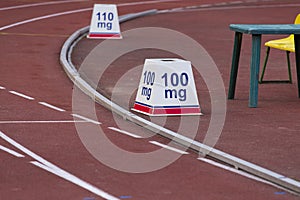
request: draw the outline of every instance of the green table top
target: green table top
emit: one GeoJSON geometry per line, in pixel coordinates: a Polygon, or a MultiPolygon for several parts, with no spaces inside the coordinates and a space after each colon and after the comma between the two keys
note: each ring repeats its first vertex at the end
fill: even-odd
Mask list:
{"type": "Polygon", "coordinates": [[[300,34],[300,24],[230,24],[230,30],[237,32],[239,32],[249,34],[300,34]]]}

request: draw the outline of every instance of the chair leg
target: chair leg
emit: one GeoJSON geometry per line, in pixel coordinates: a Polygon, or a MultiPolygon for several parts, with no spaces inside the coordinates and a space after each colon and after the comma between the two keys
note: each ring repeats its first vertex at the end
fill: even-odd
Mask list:
{"type": "Polygon", "coordinates": [[[287,62],[288,68],[288,72],[289,80],[269,80],[265,81],[263,80],[266,68],[266,67],[268,60],[270,51],[270,47],[267,47],[266,56],[264,61],[264,65],[262,71],[261,78],[260,76],[259,82],[260,84],[267,83],[292,83],[292,78],[290,62],[290,55],[289,57],[290,51],[286,51],[287,62]]]}
{"type": "Polygon", "coordinates": [[[286,51],[287,60],[288,68],[289,82],[289,83],[293,83],[292,82],[291,67],[290,66],[290,56],[289,58],[290,51],[286,51]]]}
{"type": "Polygon", "coordinates": [[[263,79],[264,77],[265,71],[269,56],[270,48],[271,47],[267,47],[266,54],[264,62],[264,66],[263,67],[261,76],[259,82],[260,84],[263,83],[263,79]]]}

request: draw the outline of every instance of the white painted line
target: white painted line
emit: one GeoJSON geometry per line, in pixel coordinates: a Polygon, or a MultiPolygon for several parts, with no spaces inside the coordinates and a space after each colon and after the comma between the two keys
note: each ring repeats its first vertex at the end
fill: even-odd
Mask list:
{"type": "Polygon", "coordinates": [[[83,12],[91,10],[93,8],[84,8],[86,9],[81,9],[69,11],[63,12],[47,15],[34,18],[29,19],[22,21],[11,24],[1,27],[0,26],[0,31],[4,31],[3,30],[11,28],[17,26],[33,22],[54,17],[65,15],[72,14],[80,12],[83,12]]]}
{"type": "Polygon", "coordinates": [[[45,102],[37,102],[40,104],[51,109],[62,112],[65,112],[65,110],[57,107],[53,105],[49,104],[45,102]]]}
{"type": "Polygon", "coordinates": [[[1,91],[2,90],[5,90],[7,88],[0,86],[1,91]]]}
{"type": "MultiPolygon", "coordinates": [[[[280,185],[275,184],[272,182],[256,176],[232,167],[216,162],[212,160],[201,157],[197,159],[199,160],[215,166],[223,169],[240,175],[253,180],[270,185],[277,188],[284,190],[296,195],[299,194],[285,187],[281,187],[280,185]]],[[[291,183],[300,186],[299,182],[284,176],[282,176],[282,179],[288,179],[288,181],[293,182],[291,183]]]]}
{"type": "Polygon", "coordinates": [[[72,116],[86,121],[89,122],[99,125],[102,123],[100,122],[96,121],[83,116],[76,114],[71,114],[72,116]]]}
{"type": "Polygon", "coordinates": [[[70,3],[75,2],[88,1],[86,0],[67,0],[63,1],[55,1],[45,2],[39,3],[27,4],[23,5],[13,6],[8,7],[0,8],[0,11],[8,10],[17,9],[31,7],[39,6],[48,5],[57,4],[70,3]]]}
{"type": "Polygon", "coordinates": [[[204,162],[205,162],[212,165],[223,169],[240,175],[254,180],[257,181],[271,185],[277,187],[281,188],[279,186],[268,181],[258,177],[245,172],[229,166],[225,165],[222,164],[206,158],[201,157],[197,159],[204,162]]]}
{"type": "Polygon", "coordinates": [[[230,1],[232,2],[228,2],[228,4],[240,4],[244,2],[242,1],[230,1]]]}
{"type": "Polygon", "coordinates": [[[5,147],[1,145],[0,146],[0,150],[4,151],[16,157],[22,158],[20,157],[25,157],[25,156],[17,152],[5,147]]]}
{"type": "Polygon", "coordinates": [[[21,93],[14,91],[9,91],[10,93],[18,96],[29,100],[34,100],[34,98],[21,93]]]}
{"type": "Polygon", "coordinates": [[[186,6],[185,9],[193,9],[198,8],[198,6],[186,6]]]}
{"type": "Polygon", "coordinates": [[[211,4],[203,4],[199,6],[199,7],[203,8],[210,7],[214,6],[211,4]]]}
{"type": "Polygon", "coordinates": [[[73,183],[82,187],[94,193],[95,194],[97,194],[102,197],[109,200],[118,200],[118,198],[114,197],[109,194],[108,194],[86,182],[70,174],[61,173],[61,171],[59,170],[53,169],[37,161],[31,161],[30,163],[53,174],[58,176],[73,183]]]}
{"type": "Polygon", "coordinates": [[[110,129],[115,131],[126,135],[134,138],[138,138],[138,139],[143,137],[134,134],[120,129],[113,127],[107,127],[110,129]]]}
{"type": "Polygon", "coordinates": [[[174,10],[174,12],[179,11],[185,9],[181,7],[179,8],[174,8],[169,11],[173,12],[174,10]]]}
{"type": "Polygon", "coordinates": [[[222,3],[218,3],[212,4],[215,6],[224,6],[228,4],[227,2],[220,2],[222,3]]]}
{"type": "Polygon", "coordinates": [[[82,121],[76,120],[59,120],[47,121],[38,120],[34,121],[0,121],[0,124],[46,124],[50,123],[48,124],[57,123],[88,123],[87,121],[83,120],[82,121]]]}
{"type": "MultiPolygon", "coordinates": [[[[68,11],[57,13],[47,15],[33,18],[18,22],[1,27],[0,26],[0,31],[1,31],[14,27],[41,20],[50,18],[64,15],[73,14],[81,12],[84,12],[92,10],[92,8],[91,7],[87,8],[68,11]]],[[[156,0],[154,1],[150,1],[136,2],[128,3],[118,4],[119,7],[124,6],[134,5],[145,4],[159,3],[171,1],[179,1],[177,0],[156,0]]]]}
{"type": "Polygon", "coordinates": [[[37,161],[30,162],[33,164],[56,175],[87,190],[105,199],[112,200],[119,200],[119,199],[101,190],[85,181],[82,180],[70,173],[60,168],[41,157],[15,141],[0,131],[0,137],[6,141],[26,154],[32,158],[36,160],[37,161]]]}
{"type": "Polygon", "coordinates": [[[182,154],[189,154],[189,153],[178,149],[173,147],[171,147],[167,145],[160,143],[156,141],[148,141],[153,144],[169,150],[182,154]]]}
{"type": "MultiPolygon", "coordinates": [[[[210,11],[227,10],[245,9],[257,9],[274,8],[279,8],[284,7],[282,8],[295,7],[299,7],[300,5],[300,4],[296,3],[298,4],[288,4],[270,5],[256,5],[252,6],[250,5],[244,6],[224,7],[205,7],[199,6],[199,8],[197,9],[186,9],[175,11],[171,11],[174,12],[193,12],[206,11],[210,11]]],[[[170,9],[169,12],[171,12],[170,9]]]]}
{"type": "Polygon", "coordinates": [[[137,2],[125,3],[117,4],[117,6],[126,6],[137,5],[152,4],[159,3],[170,2],[174,1],[172,2],[181,1],[179,0],[154,0],[152,1],[145,1],[137,2]]]}

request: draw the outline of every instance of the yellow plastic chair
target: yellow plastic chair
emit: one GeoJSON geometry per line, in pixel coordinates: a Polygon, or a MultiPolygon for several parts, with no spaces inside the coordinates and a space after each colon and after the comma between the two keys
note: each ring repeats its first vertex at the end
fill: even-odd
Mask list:
{"type": "MultiPolygon", "coordinates": [[[[267,48],[266,55],[262,72],[259,82],[260,83],[292,83],[292,79],[290,63],[290,58],[289,56],[290,52],[295,52],[294,37],[294,36],[292,33],[290,36],[282,39],[272,40],[269,41],[265,43],[265,45],[267,48]],[[270,51],[270,48],[278,49],[281,50],[286,51],[287,62],[288,66],[288,72],[289,80],[271,80],[265,81],[263,80],[265,72],[268,59],[270,51]]],[[[300,14],[298,14],[295,20],[294,24],[300,24],[300,14]]]]}

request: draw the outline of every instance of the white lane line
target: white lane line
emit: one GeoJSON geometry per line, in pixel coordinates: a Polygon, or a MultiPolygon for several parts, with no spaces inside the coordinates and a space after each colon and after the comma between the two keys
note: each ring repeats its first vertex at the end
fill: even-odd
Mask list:
{"type": "Polygon", "coordinates": [[[214,5],[212,4],[201,4],[203,5],[198,6],[202,8],[211,7],[214,5]]]}
{"type": "Polygon", "coordinates": [[[134,138],[138,138],[138,139],[143,137],[134,134],[126,131],[124,130],[119,129],[114,127],[107,127],[110,129],[115,131],[126,135],[134,138]]]}
{"type": "Polygon", "coordinates": [[[89,122],[99,125],[102,123],[100,122],[96,121],[83,116],[76,114],[71,114],[72,116],[86,121],[89,122]]]}
{"type": "Polygon", "coordinates": [[[189,154],[189,153],[178,149],[173,147],[171,147],[167,145],[160,143],[156,141],[149,141],[150,143],[161,147],[181,154],[189,154]]]}
{"type": "Polygon", "coordinates": [[[298,4],[288,4],[270,5],[256,5],[252,6],[250,5],[244,6],[224,7],[213,7],[203,8],[200,5],[198,9],[186,9],[174,11],[168,10],[164,10],[158,11],[158,13],[165,12],[193,12],[206,11],[210,11],[227,10],[245,9],[257,9],[274,8],[279,8],[284,7],[282,8],[295,7],[299,7],[300,5],[300,4],[296,3],[298,4]]]}
{"type": "Polygon", "coordinates": [[[33,164],[56,175],[64,179],[93,193],[105,199],[112,200],[117,200],[119,199],[101,190],[87,182],[62,169],[41,157],[15,141],[6,135],[1,131],[0,132],[0,137],[32,158],[37,161],[30,162],[33,164]]]}
{"type": "MultiPolygon", "coordinates": [[[[295,194],[294,191],[292,191],[286,188],[280,186],[269,181],[253,175],[243,171],[239,170],[235,168],[224,165],[219,163],[212,160],[201,157],[197,159],[199,160],[215,166],[223,169],[240,175],[253,180],[267,184],[280,189],[291,192],[291,193],[295,194]]],[[[284,177],[283,175],[283,179],[284,178],[290,179],[288,177],[284,177]]]]}
{"type": "Polygon", "coordinates": [[[61,173],[61,171],[48,167],[48,166],[36,161],[31,161],[30,163],[53,174],[58,176],[69,181],[86,189],[94,193],[95,194],[97,194],[102,197],[109,200],[117,200],[119,199],[115,197],[108,194],[86,182],[70,174],[61,173]],[[66,176],[67,175],[69,176],[66,176]]]}
{"type": "MultiPolygon", "coordinates": [[[[58,4],[71,3],[80,2],[84,2],[84,1],[88,2],[88,0],[67,0],[63,1],[54,1],[38,3],[29,4],[13,6],[8,7],[0,8],[0,11],[16,9],[32,7],[48,5],[58,4]]],[[[125,6],[134,5],[147,4],[158,3],[174,1],[179,1],[177,0],[154,0],[156,1],[152,1],[136,2],[128,3],[118,4],[118,6],[125,6]]]]}
{"type": "Polygon", "coordinates": [[[244,2],[242,1],[230,1],[232,2],[228,2],[228,4],[240,4],[244,2]]]}
{"type": "Polygon", "coordinates": [[[5,90],[7,88],[0,86],[0,90],[5,90]]]}
{"type": "Polygon", "coordinates": [[[212,165],[223,169],[240,175],[248,178],[257,181],[274,186],[278,188],[282,188],[281,187],[268,181],[258,177],[245,172],[229,166],[225,165],[222,164],[206,158],[200,157],[199,156],[198,160],[205,162],[212,165]]]}
{"type": "Polygon", "coordinates": [[[224,6],[228,4],[227,2],[222,2],[213,4],[215,6],[224,6]]]}
{"type": "Polygon", "coordinates": [[[0,26],[0,31],[4,31],[3,30],[11,28],[17,26],[41,20],[50,18],[64,15],[72,14],[76,13],[81,12],[92,10],[92,8],[84,8],[86,9],[81,9],[69,11],[63,12],[47,15],[34,18],[29,19],[22,21],[11,24],[1,27],[0,26]]]}
{"type": "MultiPolygon", "coordinates": [[[[0,26],[0,31],[1,31],[17,26],[33,22],[37,21],[54,17],[71,14],[88,11],[92,10],[92,8],[83,8],[85,9],[80,9],[68,11],[57,13],[47,15],[33,18],[18,22],[1,27],[0,26]]],[[[149,4],[158,3],[172,1],[179,1],[177,0],[154,0],[156,1],[152,1],[134,2],[130,3],[116,4],[119,6],[128,6],[132,5],[149,4]]]]}
{"type": "Polygon", "coordinates": [[[57,123],[89,123],[85,120],[80,121],[78,120],[60,120],[46,121],[38,120],[34,121],[34,120],[32,121],[0,121],[0,124],[46,124],[50,123],[48,124],[57,123]]]}
{"type": "Polygon", "coordinates": [[[20,157],[25,157],[25,156],[17,152],[5,147],[1,145],[0,146],[0,150],[4,151],[16,157],[22,158],[20,157]]]}
{"type": "Polygon", "coordinates": [[[117,6],[124,6],[137,5],[152,4],[159,3],[170,2],[174,1],[172,2],[181,1],[179,0],[154,0],[152,1],[145,1],[137,2],[125,3],[117,4],[117,6]]]}
{"type": "Polygon", "coordinates": [[[21,93],[14,91],[9,91],[10,93],[18,96],[29,100],[34,100],[34,98],[21,93]]]}
{"type": "Polygon", "coordinates": [[[62,112],[65,112],[65,110],[55,106],[47,103],[45,102],[37,102],[40,104],[51,109],[62,112]]]}
{"type": "Polygon", "coordinates": [[[46,2],[38,3],[28,4],[22,5],[12,6],[8,7],[0,8],[0,11],[8,10],[17,9],[30,7],[41,6],[46,5],[59,4],[68,3],[77,2],[88,1],[86,0],[67,0],[63,1],[54,1],[46,2]]]}

